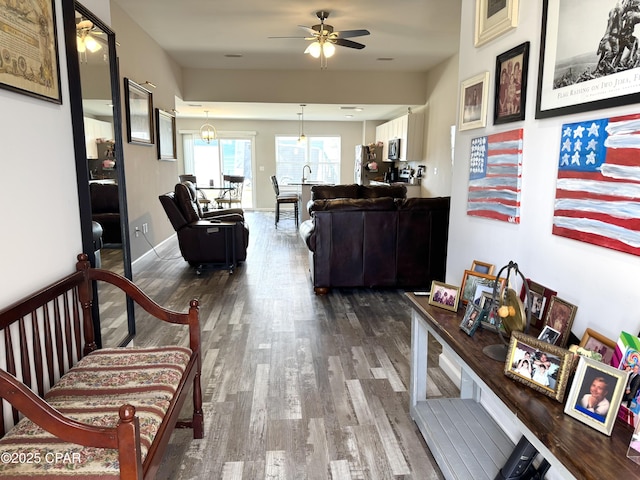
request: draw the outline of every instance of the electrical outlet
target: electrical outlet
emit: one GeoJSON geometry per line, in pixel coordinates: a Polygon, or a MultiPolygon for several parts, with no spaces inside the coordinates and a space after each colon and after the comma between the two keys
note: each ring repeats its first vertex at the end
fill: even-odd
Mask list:
{"type": "Polygon", "coordinates": [[[136,226],[134,230],[135,234],[135,237],[139,237],[140,233],[140,227],[136,226]]]}
{"type": "Polygon", "coordinates": [[[148,223],[143,223],[142,228],[142,230],[143,234],[147,234],[149,230],[148,225],[148,223]]]}

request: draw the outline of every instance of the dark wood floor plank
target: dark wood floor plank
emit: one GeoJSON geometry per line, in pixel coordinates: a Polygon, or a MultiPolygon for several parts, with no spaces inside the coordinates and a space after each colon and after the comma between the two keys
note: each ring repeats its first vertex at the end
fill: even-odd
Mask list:
{"type": "MultiPolygon", "coordinates": [[[[324,296],[315,296],[309,280],[307,250],[294,228],[274,230],[272,212],[245,212],[251,233],[247,259],[231,276],[226,270],[208,269],[199,276],[181,259],[175,239],[164,243],[134,266],[135,281],[154,299],[171,308],[185,311],[191,298],[199,298],[202,326],[205,439],[192,441],[188,430],[175,431],[158,477],[162,479],[220,478],[226,480],[249,479],[434,479],[442,477],[409,414],[410,309],[401,290],[336,289],[324,296]]],[[[138,335],[134,342],[140,346],[187,341],[177,329],[152,323],[144,312],[136,312],[138,335]]],[[[457,390],[438,367],[437,349],[430,348],[429,374],[438,387],[429,391],[436,396],[456,395],[457,390]]],[[[109,325],[109,334],[116,338],[123,326],[116,299],[109,304],[105,320],[109,325]]]]}

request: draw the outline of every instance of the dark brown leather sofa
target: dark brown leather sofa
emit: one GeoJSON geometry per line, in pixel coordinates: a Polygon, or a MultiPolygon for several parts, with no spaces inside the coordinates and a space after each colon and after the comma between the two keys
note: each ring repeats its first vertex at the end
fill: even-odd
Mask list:
{"type": "Polygon", "coordinates": [[[202,212],[200,205],[197,201],[195,186],[190,182],[186,181],[176,185],[174,191],[159,196],[160,201],[173,227],[177,233],[181,254],[190,265],[198,268],[198,274],[204,265],[209,264],[227,265],[230,252],[225,247],[233,248],[233,245],[228,245],[225,238],[226,230],[220,226],[220,222],[236,224],[232,227],[235,241],[235,252],[236,262],[240,262],[246,259],[249,236],[249,229],[245,223],[243,210],[238,208],[213,210],[209,212],[202,212]]]}
{"type": "Polygon", "coordinates": [[[331,287],[389,287],[411,289],[429,289],[432,280],[444,281],[445,277],[450,197],[426,198],[405,198],[407,189],[403,186],[350,186],[338,185],[332,193],[331,187],[323,186],[316,193],[312,187],[312,201],[309,207],[312,218],[300,225],[300,233],[310,251],[310,267],[312,283],[316,293],[326,293],[331,287]]]}

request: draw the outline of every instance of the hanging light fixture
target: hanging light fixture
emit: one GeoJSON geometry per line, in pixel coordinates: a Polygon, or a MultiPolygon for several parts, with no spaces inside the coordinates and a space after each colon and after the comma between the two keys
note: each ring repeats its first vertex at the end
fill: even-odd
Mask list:
{"type": "Polygon", "coordinates": [[[208,123],[209,118],[208,115],[208,111],[205,111],[206,115],[206,123],[201,126],[200,131],[200,135],[202,140],[208,144],[217,139],[217,132],[214,126],[208,123]]]}
{"type": "Polygon", "coordinates": [[[298,143],[300,143],[306,141],[306,137],[304,133],[304,108],[307,104],[300,104],[301,108],[301,112],[299,113],[298,114],[300,121],[300,127],[299,132],[298,143]]]}

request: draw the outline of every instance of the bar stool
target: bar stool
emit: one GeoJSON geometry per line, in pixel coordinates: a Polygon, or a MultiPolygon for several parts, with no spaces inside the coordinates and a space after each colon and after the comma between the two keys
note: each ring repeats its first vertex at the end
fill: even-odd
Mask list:
{"type": "Polygon", "coordinates": [[[277,179],[275,175],[271,176],[271,180],[276,197],[275,227],[277,228],[280,216],[280,204],[293,204],[294,208],[295,224],[297,229],[298,225],[298,220],[299,218],[298,211],[300,199],[299,195],[296,193],[280,193],[279,187],[277,179]]]}

